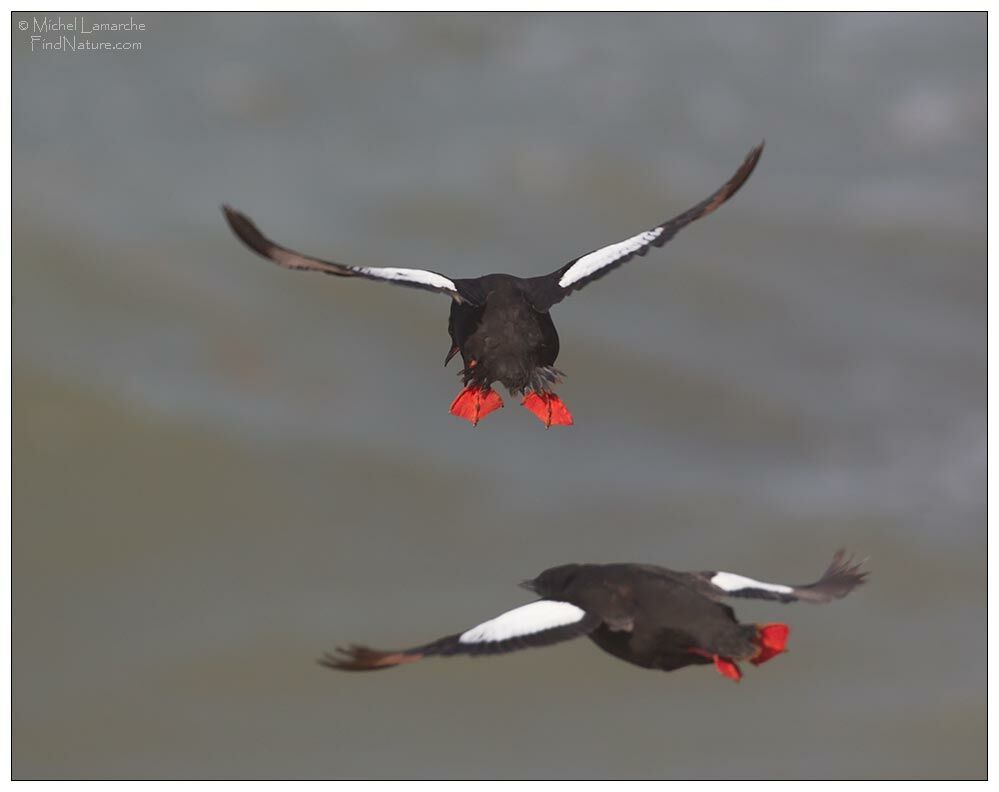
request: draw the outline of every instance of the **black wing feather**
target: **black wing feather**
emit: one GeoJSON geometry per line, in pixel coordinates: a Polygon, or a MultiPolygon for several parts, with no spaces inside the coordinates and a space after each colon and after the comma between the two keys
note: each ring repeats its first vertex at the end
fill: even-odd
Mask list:
{"type": "MultiPolygon", "coordinates": [[[[866,559],[857,562],[853,556],[847,557],[844,549],[840,549],[835,554],[830,564],[817,582],[806,584],[789,586],[792,592],[777,592],[765,589],[748,587],[732,591],[727,591],[711,584],[711,596],[717,599],[728,597],[747,598],[777,601],[784,603],[796,602],[827,603],[835,599],[843,598],[858,586],[865,582],[869,572],[861,570],[866,559]]],[[[704,573],[708,580],[717,573],[704,573]]]]}
{"type": "Polygon", "coordinates": [[[712,212],[732,197],[750,177],[761,155],[766,142],[762,142],[751,150],[738,170],[725,184],[701,202],[682,213],[649,230],[646,234],[649,238],[647,242],[627,251],[588,274],[564,286],[558,283],[575,264],[585,257],[604,249],[599,248],[573,260],[554,272],[547,275],[530,279],[538,299],[535,307],[539,310],[547,310],[573,292],[600,278],[636,256],[644,256],[651,247],[661,247],[687,225],[712,212]]]}
{"type": "Polygon", "coordinates": [[[429,271],[398,268],[356,267],[310,257],[280,245],[266,237],[246,215],[224,204],[223,213],[232,231],[250,249],[282,266],[290,269],[314,271],[341,277],[358,277],[446,294],[459,302],[469,301],[461,291],[461,283],[438,273],[429,271]]]}
{"type": "Polygon", "coordinates": [[[461,655],[478,656],[500,654],[531,648],[543,647],[570,640],[589,634],[601,624],[601,619],[588,612],[580,621],[527,635],[514,637],[506,640],[474,643],[462,643],[459,639],[462,633],[453,634],[424,645],[403,650],[385,651],[372,649],[364,646],[352,645],[346,648],[337,647],[335,651],[326,653],[317,661],[323,666],[340,670],[378,670],[416,661],[424,657],[461,655]]]}

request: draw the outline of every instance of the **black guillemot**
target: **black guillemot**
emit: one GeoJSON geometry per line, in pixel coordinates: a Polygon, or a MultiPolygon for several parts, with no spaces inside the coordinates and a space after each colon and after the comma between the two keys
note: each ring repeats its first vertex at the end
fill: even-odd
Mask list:
{"type": "Polygon", "coordinates": [[[572,425],[572,415],[551,387],[561,382],[562,372],[553,367],[559,352],[559,339],[549,310],[573,291],[578,290],[634,257],[645,255],[651,247],[661,247],[686,225],[714,211],[736,193],[752,173],[763,151],[763,143],[752,149],[736,173],[719,190],[686,211],[646,231],[578,257],[548,275],[526,278],[497,273],[474,278],[450,278],[434,271],[389,267],[358,267],[313,258],[284,247],[265,237],[247,216],[226,205],[223,212],[235,235],[255,252],[287,268],[316,271],[338,276],[367,278],[447,294],[452,300],[448,329],[452,342],[443,364],[460,352],[465,367],[460,372],[465,388],[453,401],[450,412],[475,424],[491,412],[503,406],[502,398],[490,386],[498,380],[514,395],[523,395],[522,403],[546,425],[572,425]]]}
{"type": "Polygon", "coordinates": [[[738,660],[758,665],[785,651],[789,628],[784,624],[742,624],[724,599],[736,597],[793,602],[825,603],[845,596],[864,581],[868,573],[841,549],[818,581],[801,586],[763,582],[728,572],[677,572],[659,566],[640,564],[569,564],[549,569],[521,585],[542,597],[461,632],[407,650],[381,651],[355,645],[323,656],[319,662],[330,668],[354,671],[383,669],[413,662],[429,656],[498,654],[533,647],[540,647],[586,636],[608,653],[640,667],[670,671],[690,665],[713,664],[721,674],[738,682],[742,675],[738,660]]]}

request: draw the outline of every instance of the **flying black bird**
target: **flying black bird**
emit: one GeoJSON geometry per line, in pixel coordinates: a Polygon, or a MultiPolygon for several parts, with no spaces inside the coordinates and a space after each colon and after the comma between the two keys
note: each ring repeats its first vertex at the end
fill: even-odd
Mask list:
{"type": "Polygon", "coordinates": [[[640,564],[569,564],[548,569],[522,585],[542,598],[459,633],[406,650],[380,651],[356,645],[323,655],[319,663],[330,668],[353,671],[385,669],[431,656],[496,654],[557,643],[585,635],[605,651],[636,666],[669,671],[687,666],[713,663],[721,674],[738,682],[742,675],[737,660],[759,665],[785,650],[789,627],[784,624],[739,624],[731,607],[722,603],[728,597],[823,603],[843,597],[866,580],[867,572],[841,549],[818,581],[807,585],[787,585],[762,582],[727,572],[677,572],[657,566],[640,564]]]}
{"type": "Polygon", "coordinates": [[[474,278],[451,278],[432,271],[390,267],[357,267],[312,258],[281,246],[265,237],[248,217],[226,205],[222,211],[234,233],[255,252],[285,267],[348,277],[355,276],[443,293],[452,299],[448,329],[452,342],[443,365],[460,352],[465,367],[459,372],[465,387],[452,403],[450,412],[476,425],[484,416],[503,406],[502,398],[491,388],[492,382],[501,382],[512,395],[524,394],[523,404],[547,426],[573,424],[572,415],[551,388],[564,376],[554,366],[559,350],[559,338],[549,312],[561,300],[634,257],[645,255],[652,246],[661,247],[686,225],[714,211],[738,191],[756,167],[764,144],[753,148],[731,179],[706,199],[681,214],[639,234],[576,258],[548,275],[526,278],[497,273],[474,278]]]}

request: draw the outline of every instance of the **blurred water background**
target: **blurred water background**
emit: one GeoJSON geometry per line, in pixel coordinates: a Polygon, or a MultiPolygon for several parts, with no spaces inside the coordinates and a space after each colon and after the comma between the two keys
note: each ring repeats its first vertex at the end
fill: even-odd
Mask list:
{"type": "Polygon", "coordinates": [[[986,753],[986,21],[983,15],[132,15],[147,31],[101,38],[143,42],[141,52],[31,52],[27,33],[13,32],[13,351],[14,409],[13,761],[15,777],[984,777],[986,753]],[[563,561],[642,560],[682,569],[727,569],[779,582],[812,580],[839,545],[870,556],[870,585],[830,607],[737,603],[742,620],[789,621],[792,651],[734,685],[706,668],[655,674],[619,662],[585,641],[489,660],[430,661],[383,674],[345,675],[319,668],[313,659],[339,642],[404,647],[462,629],[528,600],[515,582],[563,561]],[[543,273],[687,208],[722,183],[761,137],[768,145],[756,173],[733,201],[658,250],[557,306],[565,398],[577,426],[548,432],[512,399],[475,430],[446,411],[460,384],[443,368],[448,302],[437,295],[282,270],[252,255],[229,234],[218,208],[224,200],[251,214],[268,234],[304,251],[358,265],[427,267],[455,276],[543,273]]]}

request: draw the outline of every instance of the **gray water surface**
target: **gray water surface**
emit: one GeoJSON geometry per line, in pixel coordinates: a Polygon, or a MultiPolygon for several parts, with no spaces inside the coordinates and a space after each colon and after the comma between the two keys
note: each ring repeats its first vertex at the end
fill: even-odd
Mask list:
{"type": "Polygon", "coordinates": [[[13,434],[13,758],[15,777],[670,777],[984,777],[986,770],[986,17],[980,15],[139,15],[141,52],[31,52],[27,35],[13,30],[13,434]],[[788,621],[791,651],[733,684],[705,667],[661,674],[624,665],[585,641],[498,658],[434,660],[381,674],[339,675],[313,662],[337,643],[410,646],[465,628],[528,600],[515,582],[564,561],[645,561],[682,569],[726,569],[774,581],[809,581],[840,545],[870,556],[870,584],[827,608],[736,602],[743,621],[788,621]],[[762,137],[768,146],[754,176],[729,205],[555,308],[573,428],[547,431],[513,400],[474,429],[446,413],[460,383],[445,369],[447,301],[438,295],[281,270],[249,254],[225,228],[218,206],[231,201],[281,242],[353,265],[428,267],[458,277],[497,271],[537,275],[685,209],[721,184],[762,137]]]}

